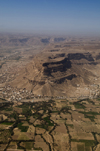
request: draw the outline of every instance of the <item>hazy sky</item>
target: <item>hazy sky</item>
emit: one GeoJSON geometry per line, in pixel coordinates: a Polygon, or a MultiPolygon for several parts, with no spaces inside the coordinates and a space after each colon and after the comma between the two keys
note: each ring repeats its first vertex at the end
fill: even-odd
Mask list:
{"type": "Polygon", "coordinates": [[[100,0],[0,0],[0,32],[19,32],[46,33],[57,33],[74,34],[78,33],[82,34],[83,33],[96,34],[100,35],[100,0]]]}

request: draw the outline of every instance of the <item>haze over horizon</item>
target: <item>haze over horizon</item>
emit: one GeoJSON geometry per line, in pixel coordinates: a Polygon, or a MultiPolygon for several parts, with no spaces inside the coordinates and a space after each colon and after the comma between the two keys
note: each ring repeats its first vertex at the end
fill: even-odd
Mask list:
{"type": "Polygon", "coordinates": [[[91,0],[83,0],[85,1],[73,0],[70,1],[66,0],[50,0],[52,1],[46,0],[16,0],[1,0],[0,3],[0,32],[8,32],[21,33],[50,34],[62,34],[67,35],[65,34],[79,35],[83,34],[84,35],[100,35],[100,1],[96,0],[97,1],[91,0]]]}

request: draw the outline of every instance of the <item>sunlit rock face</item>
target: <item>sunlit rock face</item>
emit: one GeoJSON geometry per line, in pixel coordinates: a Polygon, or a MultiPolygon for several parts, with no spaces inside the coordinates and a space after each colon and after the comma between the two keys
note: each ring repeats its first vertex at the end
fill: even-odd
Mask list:
{"type": "Polygon", "coordinates": [[[15,85],[19,88],[25,88],[29,90],[35,94],[45,95],[52,96],[66,95],[66,96],[77,88],[77,85],[87,85],[91,83],[90,77],[94,77],[93,73],[92,73],[85,68],[85,70],[83,69],[84,65],[88,64],[92,66],[95,62],[94,59],[90,53],[64,53],[57,51],[58,52],[52,51],[48,51],[50,52],[41,53],[34,57],[33,61],[28,64],[19,74],[19,77],[15,77],[17,78],[12,82],[13,87],[15,85]]]}

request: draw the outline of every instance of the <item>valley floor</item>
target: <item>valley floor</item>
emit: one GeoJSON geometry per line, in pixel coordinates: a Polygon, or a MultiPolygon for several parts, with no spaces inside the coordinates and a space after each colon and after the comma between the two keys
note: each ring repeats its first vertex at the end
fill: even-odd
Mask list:
{"type": "Polygon", "coordinates": [[[0,150],[5,151],[15,150],[22,151],[29,151],[33,150],[44,151],[99,151],[100,149],[100,100],[99,98],[97,99],[84,99],[78,100],[74,99],[70,100],[64,99],[51,100],[36,102],[22,102],[24,103],[18,102],[7,102],[1,99],[0,110],[0,150]]]}

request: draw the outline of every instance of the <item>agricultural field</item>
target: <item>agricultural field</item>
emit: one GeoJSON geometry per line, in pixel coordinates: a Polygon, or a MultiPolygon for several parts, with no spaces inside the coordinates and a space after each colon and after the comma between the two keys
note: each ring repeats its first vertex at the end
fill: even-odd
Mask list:
{"type": "Polygon", "coordinates": [[[0,106],[0,150],[3,151],[17,150],[20,151],[29,151],[33,150],[44,151],[99,151],[100,149],[100,99],[91,100],[89,99],[85,99],[81,100],[74,100],[70,101],[66,100],[53,100],[38,102],[34,102],[14,103],[3,102],[0,106]]]}

